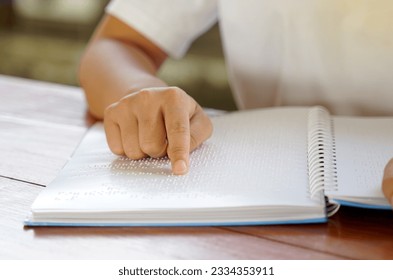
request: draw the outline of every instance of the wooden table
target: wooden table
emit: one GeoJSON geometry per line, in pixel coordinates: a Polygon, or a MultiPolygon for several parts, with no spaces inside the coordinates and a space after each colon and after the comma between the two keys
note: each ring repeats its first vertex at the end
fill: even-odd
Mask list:
{"type": "Polygon", "coordinates": [[[51,84],[8,77],[0,75],[0,259],[7,259],[393,259],[393,212],[343,208],[325,224],[276,226],[223,227],[113,228],[65,228],[55,227],[23,228],[23,222],[33,201],[42,189],[55,177],[67,160],[89,126],[94,122],[86,113],[86,104],[80,88],[51,84]]]}

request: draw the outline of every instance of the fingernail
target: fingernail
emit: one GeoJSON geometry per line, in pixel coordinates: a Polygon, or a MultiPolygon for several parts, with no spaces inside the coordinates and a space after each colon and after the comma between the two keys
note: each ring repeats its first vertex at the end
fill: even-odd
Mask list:
{"type": "Polygon", "coordinates": [[[178,160],[174,163],[173,168],[173,173],[177,175],[182,175],[186,173],[187,173],[187,166],[185,161],[183,160],[178,160]]]}

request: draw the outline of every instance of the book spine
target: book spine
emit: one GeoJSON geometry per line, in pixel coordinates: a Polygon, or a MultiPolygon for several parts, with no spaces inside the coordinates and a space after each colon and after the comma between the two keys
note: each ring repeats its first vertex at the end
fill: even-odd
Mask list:
{"type": "MultiPolygon", "coordinates": [[[[315,107],[310,110],[308,122],[308,158],[309,180],[310,195],[312,199],[320,200],[324,199],[324,190],[334,190],[338,188],[337,181],[336,154],[335,149],[335,141],[333,131],[333,124],[328,111],[322,107],[315,107]]],[[[328,216],[339,209],[333,205],[328,205],[327,208],[328,216]]]]}

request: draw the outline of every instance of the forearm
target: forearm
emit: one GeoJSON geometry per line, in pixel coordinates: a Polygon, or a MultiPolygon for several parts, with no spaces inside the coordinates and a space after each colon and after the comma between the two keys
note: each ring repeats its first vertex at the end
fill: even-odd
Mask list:
{"type": "Polygon", "coordinates": [[[137,47],[132,45],[126,44],[121,41],[114,39],[101,38],[93,42],[86,52],[81,62],[79,76],[81,84],[85,92],[90,111],[97,119],[102,119],[104,114],[104,110],[111,104],[119,100],[126,95],[143,88],[167,86],[164,82],[156,77],[157,67],[147,55],[137,47]]]}

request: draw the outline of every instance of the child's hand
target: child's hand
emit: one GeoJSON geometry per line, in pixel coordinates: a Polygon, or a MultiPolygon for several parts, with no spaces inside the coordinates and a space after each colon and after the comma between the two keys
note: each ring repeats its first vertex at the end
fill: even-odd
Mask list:
{"type": "Polygon", "coordinates": [[[384,176],[382,185],[382,189],[385,196],[392,205],[393,207],[393,160],[392,158],[386,166],[384,172],[384,176]]]}
{"type": "Polygon", "coordinates": [[[162,87],[160,88],[150,88],[144,89],[126,96],[119,101],[111,105],[105,110],[104,121],[104,125],[108,144],[112,152],[119,155],[125,155],[132,159],[140,159],[148,156],[156,158],[168,155],[171,161],[173,173],[179,175],[187,173],[189,164],[189,153],[212,135],[212,125],[210,120],[196,101],[179,88],[175,87],[162,87]]]}

